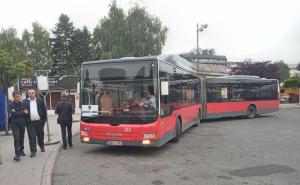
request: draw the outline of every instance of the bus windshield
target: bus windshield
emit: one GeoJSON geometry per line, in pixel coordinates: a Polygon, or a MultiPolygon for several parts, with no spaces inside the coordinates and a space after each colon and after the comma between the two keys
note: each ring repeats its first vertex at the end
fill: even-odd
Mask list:
{"type": "Polygon", "coordinates": [[[94,63],[83,65],[82,78],[81,102],[82,106],[82,121],[90,123],[106,123],[118,125],[119,124],[144,124],[153,122],[157,119],[158,113],[157,77],[157,61],[141,61],[129,62],[125,62],[112,62],[94,63]]]}

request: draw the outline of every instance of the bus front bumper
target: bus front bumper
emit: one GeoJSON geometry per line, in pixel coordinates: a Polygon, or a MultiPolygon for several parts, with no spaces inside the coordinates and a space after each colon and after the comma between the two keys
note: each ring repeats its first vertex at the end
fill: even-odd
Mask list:
{"type": "Polygon", "coordinates": [[[147,140],[137,141],[111,140],[102,140],[93,138],[83,137],[81,139],[81,143],[94,144],[99,144],[111,146],[128,146],[147,147],[160,147],[164,144],[171,140],[171,139],[175,137],[175,131],[173,131],[158,140],[147,140]]]}

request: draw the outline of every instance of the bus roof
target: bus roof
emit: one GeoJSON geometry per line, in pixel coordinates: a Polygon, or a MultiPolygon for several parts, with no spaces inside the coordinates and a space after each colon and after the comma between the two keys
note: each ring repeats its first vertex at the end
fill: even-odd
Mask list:
{"type": "Polygon", "coordinates": [[[105,63],[124,62],[130,62],[147,61],[151,61],[155,60],[157,61],[159,60],[164,61],[171,64],[179,67],[186,70],[196,74],[196,72],[192,63],[191,63],[182,57],[178,55],[173,54],[170,54],[166,55],[153,56],[139,57],[126,57],[118,59],[113,59],[103,60],[93,61],[83,62],[82,65],[96,64],[105,63]]]}
{"type": "Polygon", "coordinates": [[[105,63],[123,62],[127,62],[131,61],[132,62],[144,60],[142,61],[149,61],[158,60],[157,56],[147,56],[145,57],[126,57],[118,59],[111,59],[101,60],[91,61],[83,62],[82,65],[96,64],[105,63]]]}

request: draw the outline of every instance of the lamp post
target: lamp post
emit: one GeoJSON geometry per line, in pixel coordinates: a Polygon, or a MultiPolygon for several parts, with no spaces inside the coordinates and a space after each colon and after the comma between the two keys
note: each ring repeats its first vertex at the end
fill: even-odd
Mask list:
{"type": "Polygon", "coordinates": [[[207,24],[203,24],[201,25],[197,24],[197,31],[196,29],[197,35],[197,55],[196,53],[197,57],[197,74],[199,77],[199,32],[205,31],[203,30],[205,29],[209,26],[207,24]]]}

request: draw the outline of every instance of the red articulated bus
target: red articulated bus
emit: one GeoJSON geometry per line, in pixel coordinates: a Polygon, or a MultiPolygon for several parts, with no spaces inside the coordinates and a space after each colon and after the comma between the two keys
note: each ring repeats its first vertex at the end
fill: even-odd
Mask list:
{"type": "Polygon", "coordinates": [[[200,94],[200,80],[193,69],[193,65],[181,57],[174,55],[167,55],[155,57],[127,58],[100,61],[86,62],[82,64],[81,85],[81,105],[82,111],[80,127],[80,138],[82,143],[88,143],[110,145],[147,146],[159,147],[171,140],[177,142],[183,131],[187,130],[191,126],[199,124],[201,115],[200,94]]]}
{"type": "Polygon", "coordinates": [[[279,88],[277,80],[265,79],[253,76],[232,76],[199,78],[194,70],[193,65],[186,60],[176,55],[164,55],[155,57],[127,58],[99,61],[86,62],[82,64],[81,85],[81,105],[82,111],[80,127],[80,138],[82,143],[100,144],[122,146],[148,146],[159,147],[171,140],[177,142],[184,131],[194,125],[198,125],[201,119],[208,119],[224,117],[243,116],[253,118],[258,114],[273,112],[279,110],[279,88]]]}
{"type": "Polygon", "coordinates": [[[279,85],[278,80],[274,79],[268,79],[260,78],[257,76],[232,75],[234,76],[213,77],[201,79],[201,92],[202,114],[202,119],[207,119],[225,117],[241,116],[245,116],[248,118],[254,118],[257,114],[261,114],[274,112],[279,109],[279,85]]]}

